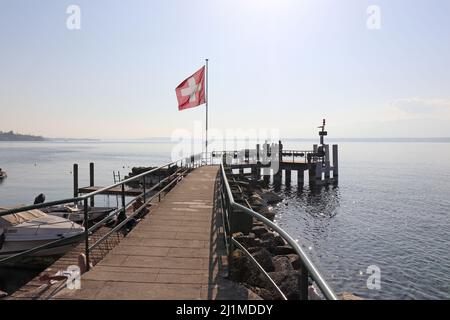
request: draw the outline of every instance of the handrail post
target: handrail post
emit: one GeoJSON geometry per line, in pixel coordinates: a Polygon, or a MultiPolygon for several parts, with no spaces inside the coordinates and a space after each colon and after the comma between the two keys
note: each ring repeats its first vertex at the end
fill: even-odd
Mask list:
{"type": "MultiPolygon", "coordinates": [[[[74,198],[77,198],[78,196],[78,164],[73,164],[73,194],[74,198]]],[[[75,203],[76,205],[76,202],[75,203]]]]}
{"type": "MultiPolygon", "coordinates": [[[[161,190],[161,175],[159,173],[158,176],[159,180],[158,185],[161,190]]],[[[160,203],[161,199],[161,191],[158,193],[158,200],[160,203]]]]}
{"type": "Polygon", "coordinates": [[[146,198],[146,176],[143,176],[143,201],[145,204],[146,198]]]}
{"type": "Polygon", "coordinates": [[[125,187],[124,183],[122,183],[121,188],[122,208],[124,216],[126,217],[125,199],[125,187]]]}
{"type": "Polygon", "coordinates": [[[84,218],[85,238],[85,249],[86,267],[86,271],[89,271],[90,267],[90,263],[89,246],[89,234],[88,215],[88,198],[85,198],[84,201],[84,218]]]}
{"type": "MultiPolygon", "coordinates": [[[[90,184],[91,187],[93,187],[95,183],[94,182],[94,164],[92,161],[89,166],[90,184]]],[[[95,196],[94,196],[90,198],[90,203],[91,207],[94,207],[95,203],[94,202],[95,196]]]]}

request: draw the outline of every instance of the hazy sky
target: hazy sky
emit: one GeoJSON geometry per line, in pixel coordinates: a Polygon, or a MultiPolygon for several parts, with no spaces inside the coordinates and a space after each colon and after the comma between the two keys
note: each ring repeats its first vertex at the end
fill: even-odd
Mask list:
{"type": "Polygon", "coordinates": [[[210,59],[210,126],[220,130],[246,128],[277,128],[284,137],[316,137],[316,128],[326,116],[331,137],[419,137],[450,136],[450,1],[374,0],[193,0],[114,1],[86,0],[59,1],[51,0],[0,0],[0,130],[11,130],[54,137],[139,138],[171,135],[176,128],[193,129],[195,121],[204,121],[204,107],[178,112],[174,89],[185,78],[202,66],[205,57],[210,59]],[[67,7],[76,3],[81,9],[81,30],[70,30],[66,27],[67,7]],[[381,30],[372,30],[367,27],[368,5],[377,5],[381,10],[381,30]]]}

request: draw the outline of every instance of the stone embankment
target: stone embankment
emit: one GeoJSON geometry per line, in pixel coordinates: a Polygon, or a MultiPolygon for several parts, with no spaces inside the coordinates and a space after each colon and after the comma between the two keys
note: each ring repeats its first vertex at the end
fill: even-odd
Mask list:
{"type": "MultiPolygon", "coordinates": [[[[289,300],[294,299],[299,299],[299,282],[301,270],[300,259],[293,248],[285,242],[283,238],[275,232],[269,229],[261,222],[255,219],[250,233],[246,235],[240,232],[232,235],[239,243],[243,245],[273,280],[289,300]]],[[[231,254],[230,269],[230,278],[235,281],[243,284],[249,288],[263,299],[268,300],[282,299],[278,292],[273,286],[254,265],[253,261],[245,255],[243,251],[239,249],[235,249],[231,254]]],[[[240,175],[234,182],[242,188],[243,197],[254,210],[269,219],[273,221],[275,214],[273,206],[283,200],[279,195],[269,189],[263,180],[255,180],[240,175]]],[[[311,287],[311,298],[320,298],[314,292],[314,288],[311,287]]]]}

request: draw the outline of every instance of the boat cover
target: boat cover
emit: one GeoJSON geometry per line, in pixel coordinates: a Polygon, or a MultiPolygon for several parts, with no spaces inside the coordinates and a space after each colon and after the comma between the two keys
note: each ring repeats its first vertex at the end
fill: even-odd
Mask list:
{"type": "MultiPolygon", "coordinates": [[[[0,216],[0,228],[5,228],[12,227],[14,226],[25,222],[34,220],[46,216],[46,214],[40,210],[34,209],[35,210],[30,210],[18,213],[2,216],[0,216]]],[[[0,212],[2,211],[12,209],[10,208],[0,207],[0,212]]]]}

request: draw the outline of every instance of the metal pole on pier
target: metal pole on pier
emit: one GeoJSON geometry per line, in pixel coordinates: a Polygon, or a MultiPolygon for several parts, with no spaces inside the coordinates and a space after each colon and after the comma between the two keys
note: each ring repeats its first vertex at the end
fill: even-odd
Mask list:
{"type": "Polygon", "coordinates": [[[208,70],[209,72],[208,63],[209,59],[206,59],[206,68],[205,72],[206,74],[205,81],[206,79],[205,87],[206,105],[206,133],[205,148],[206,164],[209,164],[207,163],[208,159],[208,99],[209,101],[208,94],[208,70]]]}
{"type": "MultiPolygon", "coordinates": [[[[89,168],[90,182],[90,186],[93,187],[94,187],[95,182],[94,181],[94,164],[95,163],[91,162],[89,168]]],[[[94,207],[95,203],[94,202],[94,195],[90,200],[90,206],[93,207],[94,207]]]]}

